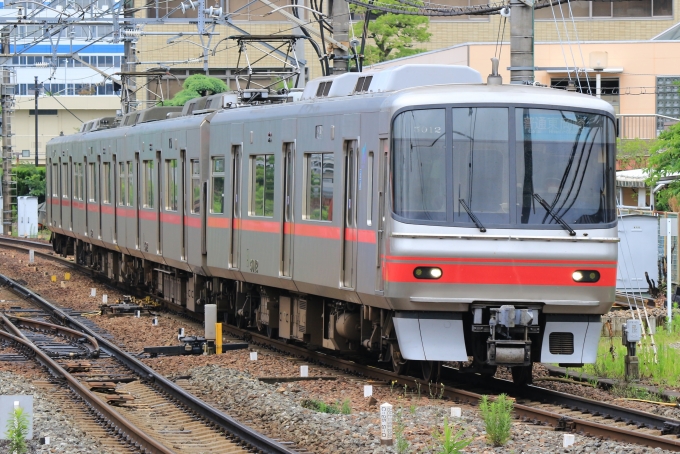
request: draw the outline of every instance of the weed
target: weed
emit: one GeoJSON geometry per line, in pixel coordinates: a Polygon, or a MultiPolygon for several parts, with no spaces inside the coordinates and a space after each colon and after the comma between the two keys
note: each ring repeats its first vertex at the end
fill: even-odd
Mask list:
{"type": "Polygon", "coordinates": [[[413,415],[417,414],[416,413],[416,406],[414,402],[412,401],[409,408],[409,412],[413,415]]]}
{"type": "Polygon", "coordinates": [[[405,383],[404,388],[404,397],[406,397],[408,391],[408,387],[405,383]]]}
{"type": "Polygon", "coordinates": [[[597,378],[591,378],[593,379],[589,379],[588,382],[593,388],[597,389],[599,386],[599,382],[597,378]]]}
{"type": "Polygon", "coordinates": [[[337,404],[328,404],[322,401],[313,399],[306,399],[301,402],[302,407],[317,411],[323,413],[334,414],[338,414],[342,411],[339,409],[337,404]]]}
{"type": "Polygon", "coordinates": [[[341,411],[341,412],[343,415],[347,415],[351,414],[351,403],[349,399],[345,399],[342,404],[341,411]]]}
{"type": "Polygon", "coordinates": [[[421,384],[420,382],[416,382],[416,385],[418,397],[419,401],[421,398],[421,384]]]}
{"type": "Polygon", "coordinates": [[[660,392],[656,393],[648,391],[648,390],[627,384],[615,384],[610,391],[614,396],[621,398],[638,399],[659,402],[665,402],[665,398],[660,392]]]}
{"type": "Polygon", "coordinates": [[[443,397],[445,392],[445,385],[442,383],[440,383],[440,392],[438,397],[440,400],[444,398],[443,397]]]}
{"type": "Polygon", "coordinates": [[[485,423],[488,441],[495,446],[501,446],[505,445],[511,436],[513,401],[504,394],[500,394],[495,401],[491,402],[486,395],[482,396],[480,403],[480,410],[485,423]]]}
{"type": "Polygon", "coordinates": [[[409,452],[410,444],[406,438],[404,433],[405,429],[405,425],[403,421],[403,415],[400,407],[395,414],[395,427],[394,431],[395,441],[395,450],[397,454],[405,454],[409,452]]]}
{"type": "Polygon", "coordinates": [[[436,389],[435,387],[435,392],[433,392],[432,387],[432,381],[428,382],[428,392],[431,400],[435,398],[436,389]]]}
{"type": "Polygon", "coordinates": [[[392,394],[394,390],[394,388],[397,383],[397,381],[396,380],[392,380],[390,383],[390,394],[392,394]]]}
{"type": "Polygon", "coordinates": [[[29,432],[29,417],[20,406],[13,409],[7,422],[7,430],[4,434],[9,441],[8,452],[16,454],[23,454],[27,452],[26,438],[29,432]]]}
{"type": "Polygon", "coordinates": [[[459,454],[463,448],[467,447],[472,441],[472,439],[462,439],[463,431],[462,429],[453,434],[453,426],[449,424],[448,418],[445,418],[444,423],[444,431],[440,433],[436,427],[433,432],[434,443],[437,454],[459,454]]]}

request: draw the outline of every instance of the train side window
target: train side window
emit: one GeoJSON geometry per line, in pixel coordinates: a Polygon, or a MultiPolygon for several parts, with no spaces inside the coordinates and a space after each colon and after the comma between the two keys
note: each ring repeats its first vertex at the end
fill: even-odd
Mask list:
{"type": "Polygon", "coordinates": [[[127,175],[124,161],[119,164],[119,198],[118,202],[120,206],[126,205],[126,193],[127,195],[126,186],[126,181],[127,175]]]}
{"type": "Polygon", "coordinates": [[[111,202],[111,182],[110,167],[110,163],[106,162],[102,164],[103,191],[102,198],[102,202],[107,204],[111,202]]]}
{"type": "Polygon", "coordinates": [[[305,155],[306,175],[306,192],[304,216],[305,219],[322,221],[332,221],[333,215],[334,158],[334,153],[311,153],[305,155]]]}
{"type": "Polygon", "coordinates": [[[153,182],[154,168],[154,160],[144,160],[143,163],[144,172],[143,175],[144,180],[143,205],[144,208],[154,208],[154,186],[153,182]]]}
{"type": "Polygon", "coordinates": [[[251,158],[251,175],[250,214],[252,216],[257,216],[272,217],[274,205],[274,170],[275,160],[274,155],[253,155],[251,158]]]}
{"type": "Polygon", "coordinates": [[[190,160],[191,178],[191,213],[196,214],[200,213],[200,189],[201,185],[200,176],[200,171],[199,160],[190,160]]]}
{"type": "Polygon", "coordinates": [[[178,167],[177,159],[170,159],[165,161],[166,169],[166,205],[165,209],[169,211],[178,211],[178,167]]]}
{"type": "Polygon", "coordinates": [[[133,206],[134,198],[134,181],[133,162],[129,160],[128,165],[128,189],[127,206],[133,206]]]}
{"type": "Polygon", "coordinates": [[[82,168],[82,163],[73,163],[73,177],[74,181],[73,194],[73,200],[82,200],[82,184],[83,179],[82,168]]]}
{"type": "Polygon", "coordinates": [[[70,180],[69,175],[68,163],[63,163],[62,166],[61,180],[62,184],[62,194],[63,198],[68,198],[69,194],[68,193],[68,184],[70,180]]]}
{"type": "Polygon", "coordinates": [[[88,200],[92,202],[96,202],[97,198],[96,187],[97,189],[96,180],[96,163],[89,163],[88,187],[88,200]]]}
{"type": "Polygon", "coordinates": [[[59,171],[58,164],[53,162],[52,167],[52,173],[51,177],[52,183],[52,196],[54,197],[58,197],[59,195],[59,182],[58,175],[59,171]]]}
{"type": "Polygon", "coordinates": [[[212,192],[211,213],[220,214],[224,214],[224,191],[225,169],[225,161],[224,157],[219,157],[217,158],[212,158],[212,163],[211,167],[212,171],[212,192]]]}
{"type": "Polygon", "coordinates": [[[371,150],[368,155],[367,176],[367,182],[366,186],[367,194],[367,225],[370,226],[372,225],[373,203],[373,194],[374,190],[373,185],[374,159],[374,154],[371,150]]]}

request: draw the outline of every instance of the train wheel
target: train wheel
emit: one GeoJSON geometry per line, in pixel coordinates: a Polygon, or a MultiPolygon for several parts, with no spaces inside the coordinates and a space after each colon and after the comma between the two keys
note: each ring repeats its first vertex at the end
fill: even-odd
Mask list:
{"type": "Polygon", "coordinates": [[[274,328],[273,328],[269,325],[266,326],[266,331],[267,337],[272,338],[278,338],[278,329],[274,328]]]}
{"type": "Polygon", "coordinates": [[[440,372],[441,362],[437,361],[420,361],[421,365],[421,373],[424,380],[428,382],[437,382],[439,378],[440,372]]]}
{"type": "Polygon", "coordinates": [[[528,366],[519,366],[511,367],[511,371],[513,383],[517,385],[527,385],[532,384],[533,374],[533,369],[532,364],[528,366]]]}
{"type": "Polygon", "coordinates": [[[400,351],[397,345],[391,342],[389,349],[390,351],[390,355],[393,371],[398,374],[403,374],[406,370],[408,364],[407,360],[403,359],[401,355],[400,351]]]}

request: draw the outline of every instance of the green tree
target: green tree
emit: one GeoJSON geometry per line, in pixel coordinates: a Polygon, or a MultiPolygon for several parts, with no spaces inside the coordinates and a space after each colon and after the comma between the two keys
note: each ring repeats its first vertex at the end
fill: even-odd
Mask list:
{"type": "MultiPolygon", "coordinates": [[[[428,32],[429,22],[428,17],[402,14],[396,14],[373,11],[368,27],[368,32],[366,37],[371,39],[374,44],[367,44],[364,51],[364,64],[371,64],[417,54],[425,51],[425,49],[412,47],[417,44],[428,42],[432,34],[428,32]]],[[[364,22],[360,21],[354,25],[354,31],[356,35],[363,35],[364,22]]],[[[403,8],[403,4],[393,0],[384,0],[380,4],[393,5],[403,8]]],[[[360,7],[356,7],[353,12],[366,15],[366,9],[360,7]]]]}
{"type": "MultiPolygon", "coordinates": [[[[661,178],[676,174],[680,174],[680,123],[677,123],[661,133],[656,141],[650,150],[651,154],[648,160],[648,165],[646,169],[649,175],[648,182],[651,187],[654,187],[661,178]]],[[[655,194],[655,205],[656,209],[664,211],[676,211],[672,208],[677,208],[680,197],[680,181],[674,181],[664,188],[655,194]]]]}
{"type": "Polygon", "coordinates": [[[199,97],[225,92],[227,88],[226,84],[221,80],[216,78],[210,77],[200,74],[195,74],[187,78],[183,85],[183,89],[176,94],[172,99],[163,101],[162,105],[167,106],[183,106],[186,102],[199,97]]]}

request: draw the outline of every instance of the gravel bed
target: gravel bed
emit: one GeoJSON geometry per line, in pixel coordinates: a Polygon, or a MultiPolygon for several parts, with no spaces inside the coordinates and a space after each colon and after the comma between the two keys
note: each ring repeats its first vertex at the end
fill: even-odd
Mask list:
{"type": "MultiPolygon", "coordinates": [[[[78,423],[68,412],[63,410],[61,404],[46,392],[31,384],[31,379],[46,379],[45,375],[38,367],[33,367],[27,362],[18,366],[0,362],[0,395],[33,395],[33,439],[28,441],[29,453],[36,453],[103,454],[109,454],[109,452],[100,448],[97,440],[89,436],[78,428],[78,423]],[[46,436],[50,436],[50,445],[40,445],[39,439],[46,436]]],[[[7,452],[8,442],[0,440],[0,452],[7,452]]],[[[9,349],[3,349],[0,353],[6,354],[10,353],[9,349]]],[[[3,426],[0,430],[4,434],[6,430],[3,426]]]]}

